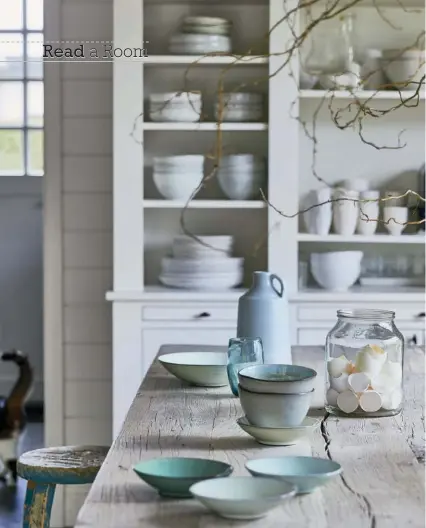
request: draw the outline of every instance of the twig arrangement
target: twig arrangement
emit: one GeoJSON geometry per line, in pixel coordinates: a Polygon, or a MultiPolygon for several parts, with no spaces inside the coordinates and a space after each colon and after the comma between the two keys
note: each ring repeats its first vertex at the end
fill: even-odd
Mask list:
{"type": "MultiPolygon", "coordinates": [[[[193,61],[184,72],[182,93],[192,91],[188,88],[189,72],[202,62],[204,58],[214,56],[225,56],[233,59],[226,67],[222,68],[218,77],[216,92],[218,98],[216,135],[213,150],[205,156],[213,162],[213,169],[205,175],[199,185],[195,188],[181,212],[180,223],[183,232],[202,245],[208,245],[187,228],[185,218],[190,203],[207,184],[216,176],[223,154],[222,123],[227,104],[224,100],[226,76],[235,65],[242,62],[246,63],[260,58],[283,57],[283,62],[275,71],[263,77],[240,83],[227,93],[236,92],[248,86],[269,82],[285,68],[289,69],[289,74],[298,86],[298,81],[291,70],[292,61],[307,39],[320,24],[333,19],[338,19],[358,5],[363,0],[329,0],[325,5],[320,4],[321,0],[305,0],[296,7],[288,10],[266,35],[266,40],[282,24],[288,24],[292,38],[281,53],[253,54],[251,49],[244,54],[218,53],[206,54],[193,61]],[[306,15],[306,25],[300,33],[296,28],[296,18],[302,14],[306,15]],[[313,7],[319,8],[319,14],[312,16],[313,7]]],[[[425,83],[424,73],[419,81],[408,80],[404,83],[381,86],[366,99],[361,100],[357,88],[347,88],[351,98],[348,103],[336,110],[334,106],[336,94],[334,89],[329,90],[320,101],[312,117],[311,128],[297,116],[292,115],[296,100],[289,109],[290,116],[298,120],[304,132],[312,143],[312,173],[315,179],[324,185],[330,186],[316,171],[317,142],[316,135],[316,126],[319,113],[322,108],[327,107],[332,121],[339,130],[354,129],[363,143],[377,150],[388,149],[394,150],[404,148],[406,144],[400,140],[404,131],[399,131],[396,145],[379,145],[364,136],[364,122],[366,118],[378,119],[403,108],[417,108],[420,102],[420,92],[425,83]],[[375,108],[374,103],[378,92],[391,89],[399,95],[394,104],[384,109],[375,108]],[[416,87],[407,94],[403,90],[409,84],[416,87]]],[[[279,210],[266,195],[263,189],[259,189],[260,195],[266,204],[284,218],[295,218],[314,208],[333,202],[348,200],[355,203],[372,202],[383,202],[411,197],[415,198],[418,205],[426,199],[413,190],[407,190],[398,196],[386,197],[375,200],[369,199],[335,198],[292,213],[279,210]]],[[[421,47],[426,32],[422,31],[415,40],[412,46],[401,50],[401,54],[408,49],[421,47]]],[[[395,25],[388,19],[374,0],[373,4],[380,17],[394,29],[395,25]]],[[[362,220],[386,224],[393,218],[386,221],[376,218],[370,218],[361,210],[362,220]]],[[[417,225],[425,222],[424,220],[408,220],[404,225],[417,225]]],[[[132,132],[134,138],[138,121],[144,117],[141,113],[135,120],[132,132]]],[[[400,3],[401,10],[407,11],[405,7],[400,3]]]]}

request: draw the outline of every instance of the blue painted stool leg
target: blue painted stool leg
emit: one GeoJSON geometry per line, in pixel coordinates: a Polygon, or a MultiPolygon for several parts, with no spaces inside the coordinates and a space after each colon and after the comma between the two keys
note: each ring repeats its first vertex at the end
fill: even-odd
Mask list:
{"type": "Polygon", "coordinates": [[[50,518],[52,505],[56,486],[53,484],[47,484],[37,483],[33,481],[27,481],[27,487],[24,508],[24,513],[23,528],[49,528],[50,524],[50,518]]]}

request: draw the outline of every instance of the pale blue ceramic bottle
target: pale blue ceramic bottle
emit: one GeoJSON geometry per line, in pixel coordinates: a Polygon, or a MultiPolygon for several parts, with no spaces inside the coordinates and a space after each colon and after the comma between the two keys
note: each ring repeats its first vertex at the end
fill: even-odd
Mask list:
{"type": "Polygon", "coordinates": [[[262,271],[256,271],[253,275],[252,287],[240,297],[238,305],[237,337],[260,337],[263,344],[264,364],[292,364],[289,328],[289,322],[288,303],[283,282],[277,275],[262,271]]]}

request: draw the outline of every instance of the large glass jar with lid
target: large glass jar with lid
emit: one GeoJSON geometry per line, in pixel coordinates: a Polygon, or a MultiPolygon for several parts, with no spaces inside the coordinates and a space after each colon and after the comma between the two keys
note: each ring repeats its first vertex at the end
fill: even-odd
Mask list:
{"type": "Polygon", "coordinates": [[[394,323],[395,313],[391,311],[366,309],[364,310],[337,310],[337,324],[328,334],[326,340],[326,385],[325,390],[326,410],[334,415],[359,417],[375,417],[396,415],[401,411],[403,400],[403,375],[404,339],[394,323]]]}

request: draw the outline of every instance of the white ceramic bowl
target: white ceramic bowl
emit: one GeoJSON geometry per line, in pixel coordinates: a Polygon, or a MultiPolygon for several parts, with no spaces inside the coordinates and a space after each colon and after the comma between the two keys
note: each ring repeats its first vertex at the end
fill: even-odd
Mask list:
{"type": "Polygon", "coordinates": [[[387,206],[383,208],[383,219],[385,223],[385,227],[390,234],[396,236],[401,235],[406,227],[405,223],[408,221],[408,207],[392,206],[387,206]]]}
{"type": "Polygon", "coordinates": [[[153,164],[154,170],[158,170],[161,171],[173,169],[174,170],[203,170],[204,162],[205,158],[201,155],[178,155],[172,156],[153,157],[153,164]]]}
{"type": "MultiPolygon", "coordinates": [[[[263,116],[263,108],[253,109],[242,107],[241,108],[225,107],[222,112],[221,119],[224,122],[256,122],[262,120],[263,116]]],[[[216,120],[220,120],[220,114],[219,110],[216,106],[214,115],[216,120]]]]}
{"type": "Polygon", "coordinates": [[[297,365],[273,364],[266,364],[262,365],[254,365],[243,368],[238,373],[238,378],[240,386],[247,390],[254,392],[282,394],[284,393],[291,394],[311,391],[314,387],[317,375],[315,370],[305,367],[297,365]]]}
{"type": "Polygon", "coordinates": [[[214,387],[224,386],[228,384],[227,371],[227,354],[219,352],[205,352],[200,350],[199,352],[187,352],[167,354],[159,356],[158,360],[166,370],[181,380],[185,381],[197,386],[214,387]]]}
{"type": "Polygon", "coordinates": [[[327,458],[323,458],[300,456],[285,456],[281,457],[248,460],[245,465],[247,470],[256,477],[267,477],[277,479],[291,483],[297,487],[299,493],[310,493],[320,486],[326,484],[329,480],[338,476],[342,471],[340,464],[327,458]]]}
{"type": "Polygon", "coordinates": [[[419,83],[425,72],[425,52],[418,50],[408,50],[402,53],[401,50],[385,50],[383,53],[383,65],[384,71],[390,82],[394,83],[397,88],[401,90],[410,90],[417,89],[417,85],[412,83],[419,83]]]}
{"type": "Polygon", "coordinates": [[[271,478],[255,478],[241,476],[243,477],[233,477],[210,479],[197,483],[190,487],[190,491],[196,499],[219,516],[230,519],[247,520],[261,518],[282,502],[294,496],[297,491],[296,486],[271,478]]]}
{"type": "Polygon", "coordinates": [[[308,412],[314,391],[295,394],[279,394],[263,393],[247,391],[239,385],[239,394],[241,405],[246,417],[252,425],[260,427],[291,427],[298,426],[302,423],[308,412]]]}
{"type": "Polygon", "coordinates": [[[235,154],[233,155],[223,156],[220,161],[220,167],[236,166],[247,167],[258,166],[265,167],[265,160],[261,156],[257,156],[253,154],[235,154]]]}
{"type": "Polygon", "coordinates": [[[203,172],[187,172],[183,175],[171,172],[153,172],[153,180],[156,187],[162,196],[168,199],[187,201],[201,182],[203,177],[203,172]]]}
{"type": "Polygon", "coordinates": [[[168,103],[170,104],[175,103],[188,104],[189,102],[196,103],[200,103],[202,99],[201,93],[197,92],[167,92],[165,93],[153,93],[149,95],[149,99],[150,103],[157,104],[161,104],[168,103]]]}
{"type": "Polygon", "coordinates": [[[265,175],[264,171],[251,172],[249,171],[239,171],[233,170],[231,171],[221,168],[217,172],[217,176],[220,188],[228,198],[235,200],[245,200],[250,199],[259,194],[259,189],[262,188],[265,182],[265,175]]]}
{"type": "Polygon", "coordinates": [[[308,417],[306,417],[298,427],[283,427],[279,428],[263,427],[257,427],[251,424],[246,417],[242,417],[237,420],[237,423],[241,429],[254,438],[259,444],[278,446],[293,445],[300,441],[310,436],[320,423],[320,419],[308,417]]]}
{"type": "Polygon", "coordinates": [[[263,94],[256,92],[226,92],[222,94],[221,99],[225,104],[259,104],[263,104],[263,94]]]}
{"type": "Polygon", "coordinates": [[[170,108],[166,107],[162,109],[149,109],[149,118],[154,122],[199,122],[201,115],[201,110],[188,106],[187,108],[175,109],[170,108]]]}
{"type": "Polygon", "coordinates": [[[325,289],[333,291],[346,291],[358,280],[361,270],[361,263],[363,252],[359,251],[341,251],[337,252],[314,253],[310,255],[310,266],[311,272],[316,282],[325,289]]]}
{"type": "Polygon", "coordinates": [[[303,71],[303,69],[299,69],[299,85],[301,89],[312,89],[318,81],[318,76],[314,76],[303,71]]]}

